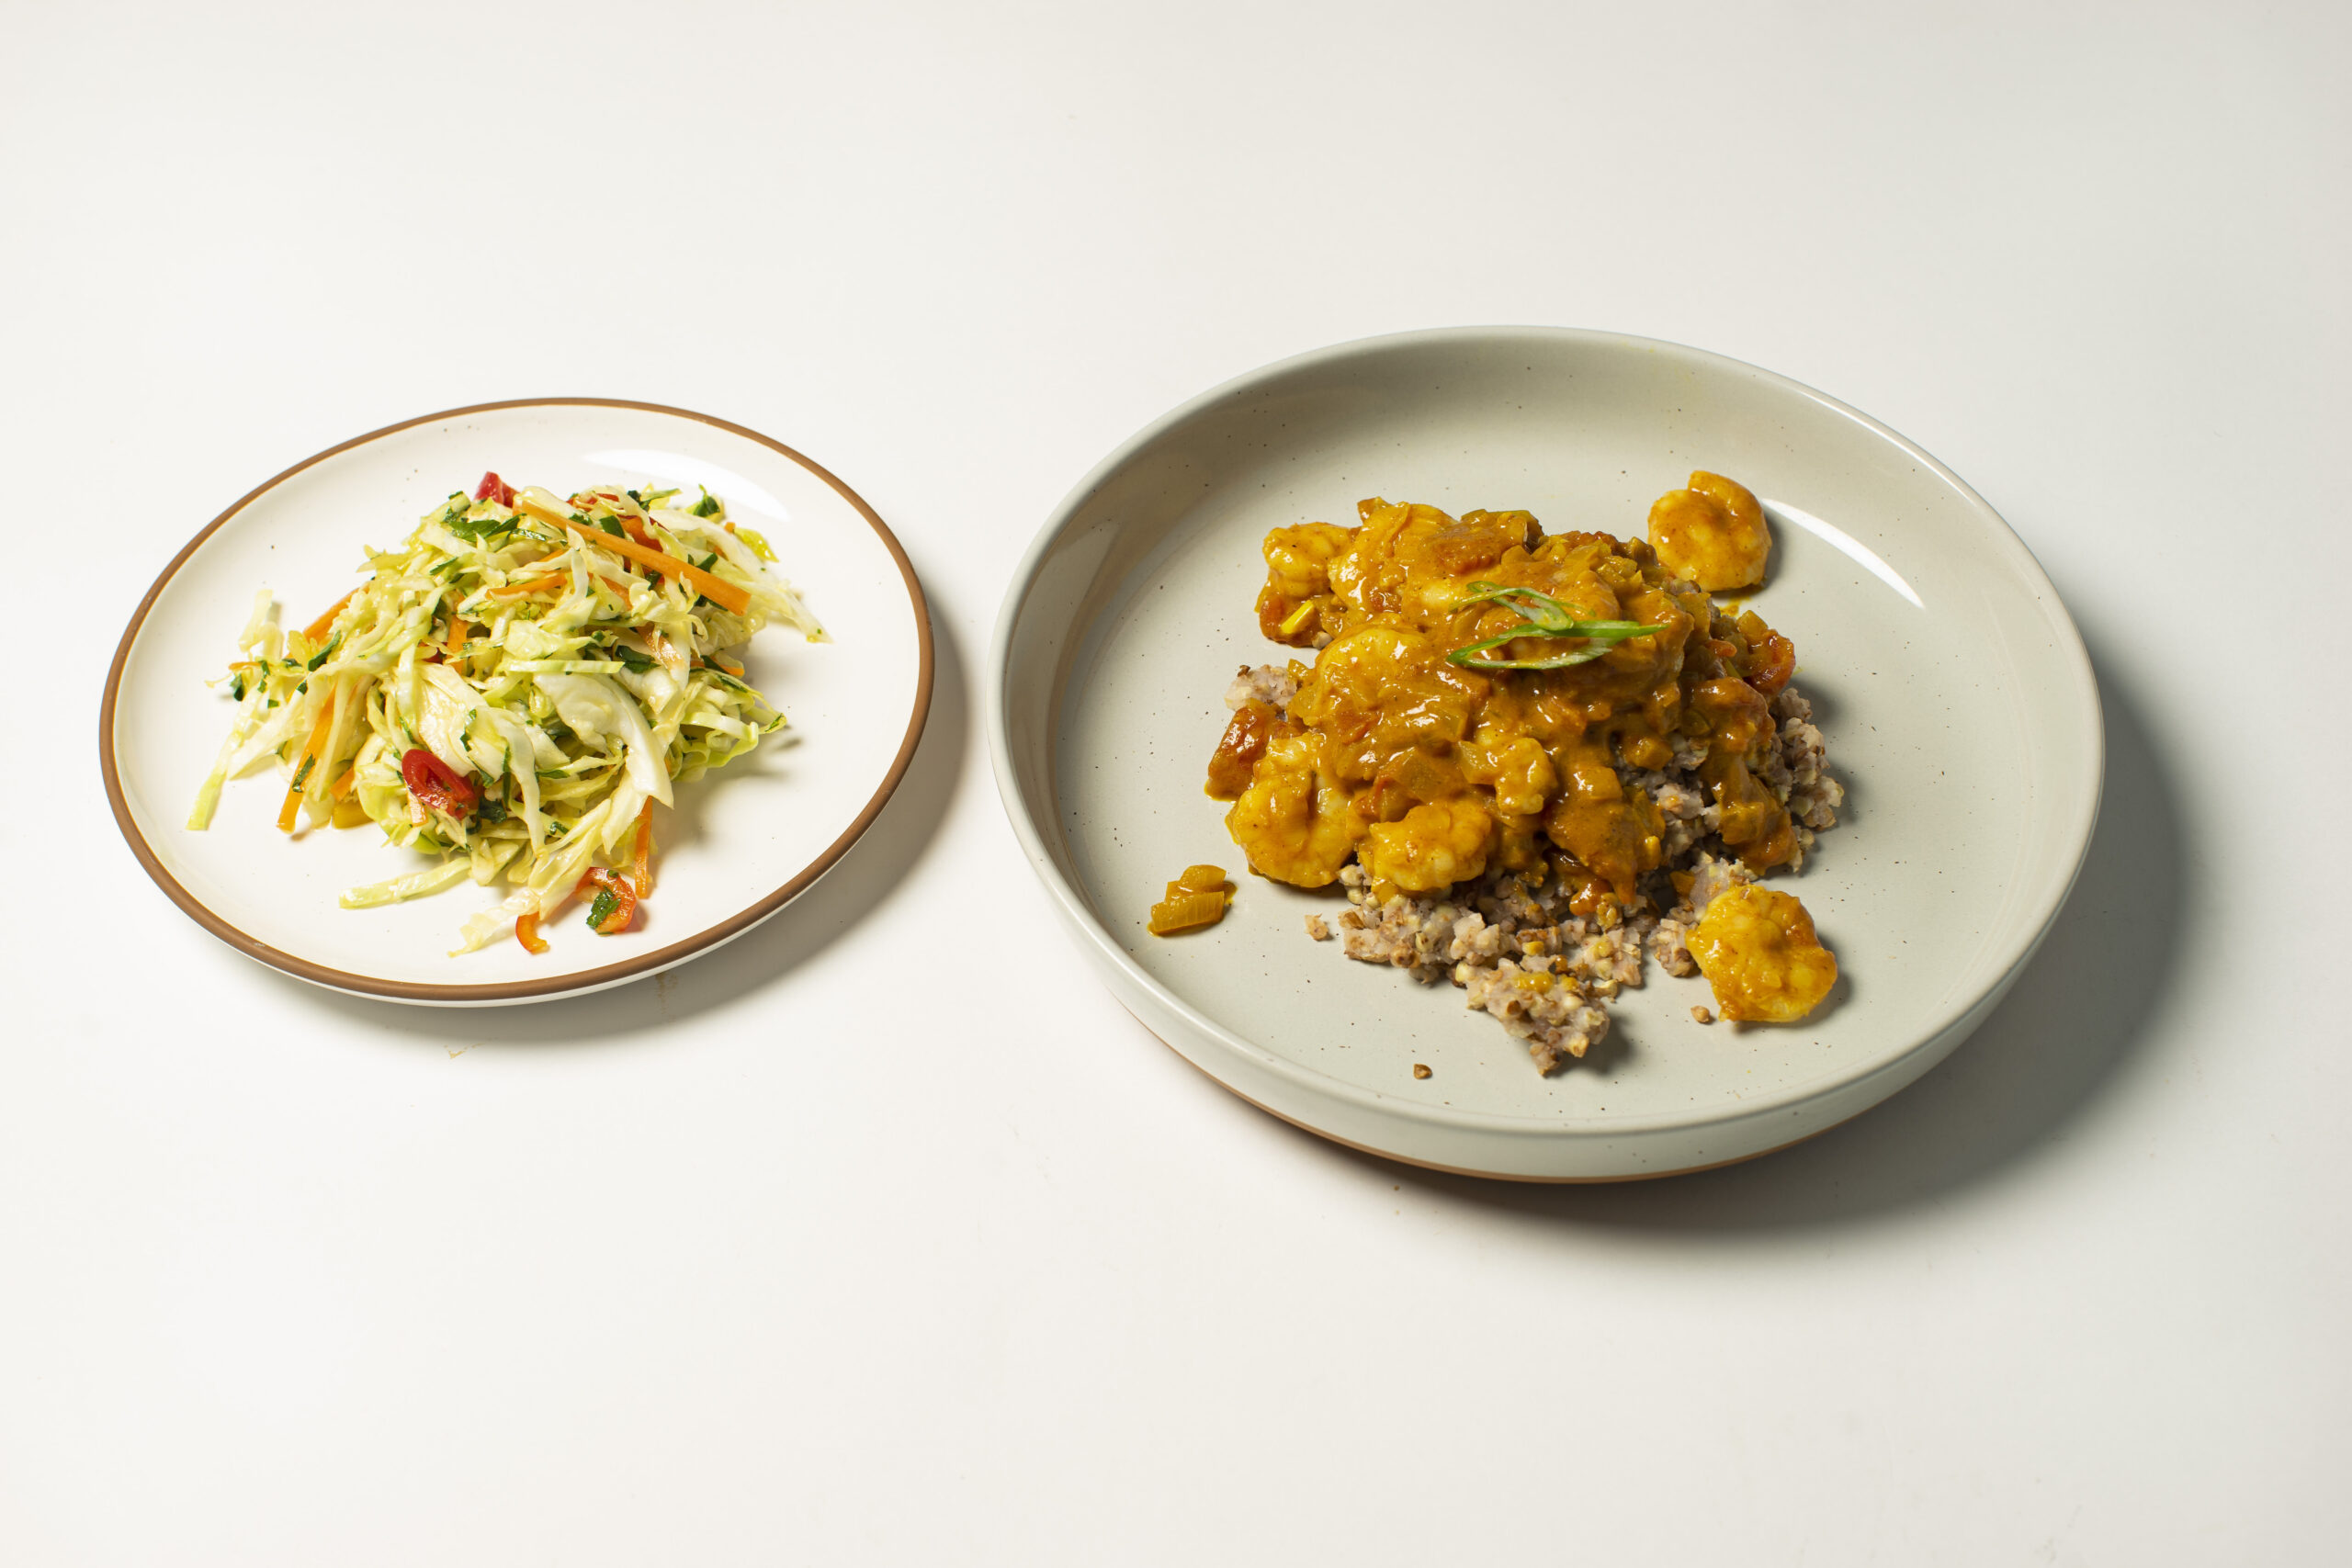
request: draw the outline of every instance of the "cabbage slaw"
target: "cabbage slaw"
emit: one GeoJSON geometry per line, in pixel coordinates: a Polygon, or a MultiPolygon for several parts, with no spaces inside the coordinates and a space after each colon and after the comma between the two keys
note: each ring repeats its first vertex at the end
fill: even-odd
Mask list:
{"type": "Polygon", "coordinates": [[[225,783],[275,762],[289,781],[278,826],[376,824],[392,843],[437,857],[430,867],[344,893],[342,906],[358,909],[424,896],[465,880],[515,888],[501,904],[465,921],[456,954],[480,950],[511,930],[532,952],[545,951],[537,925],[594,886],[594,929],[617,931],[650,886],[650,807],[673,803],[673,787],[744,755],[786,723],[725,654],[775,621],[820,641],[824,633],[792,588],[765,566],[775,558],[764,538],[728,520],[724,502],[706,491],[689,508],[672,504],[681,492],[599,487],[561,498],[534,486],[516,491],[493,473],[424,515],[399,551],[367,551],[368,581],[305,629],[282,630],[268,590],[258,594],[227,678],[238,712],[186,826],[208,829],[225,783]],[[634,882],[616,877],[634,849],[634,882]]]}

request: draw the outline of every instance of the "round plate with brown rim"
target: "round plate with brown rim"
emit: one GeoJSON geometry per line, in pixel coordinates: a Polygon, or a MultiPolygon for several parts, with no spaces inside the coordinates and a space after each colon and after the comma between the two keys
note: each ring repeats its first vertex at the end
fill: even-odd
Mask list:
{"type": "Polygon", "coordinates": [[[923,592],[899,543],[869,505],[827,470],[778,442],[728,422],[678,409],[596,399],[537,399],[451,410],[373,431],[291,467],[228,507],[179,552],[143,599],[120,641],[105,690],[99,748],[109,803],[131,849],[160,887],[204,927],[245,954],[302,979],[345,992],[436,1005],[498,1005],[586,993],[672,967],[742,934],[814,884],[874,821],[911,761],[928,712],[934,664],[923,592]],[[511,890],[466,885],[413,902],[357,911],[338,908],[340,891],[425,864],[372,830],[278,832],[274,819],[284,784],[274,771],[229,783],[208,831],[184,826],[232,716],[230,696],[206,683],[225,671],[257,590],[269,589],[295,626],[352,588],[367,546],[393,547],[439,501],[490,471],[566,493],[594,485],[704,486],[727,499],[730,515],[760,529],[828,635],[819,643],[771,627],[744,649],[748,678],[790,721],[752,753],[679,790],[677,807],[659,822],[658,886],[629,931],[600,937],[574,914],[549,926],[550,952],[534,957],[509,940],[467,956],[450,956],[461,921],[511,890]]]}

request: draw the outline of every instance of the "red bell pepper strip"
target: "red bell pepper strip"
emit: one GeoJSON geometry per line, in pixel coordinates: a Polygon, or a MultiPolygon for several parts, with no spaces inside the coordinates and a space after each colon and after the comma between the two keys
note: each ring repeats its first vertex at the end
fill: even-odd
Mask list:
{"type": "Polygon", "coordinates": [[[610,870],[599,867],[589,870],[575,888],[575,897],[582,897],[591,886],[598,891],[589,910],[589,924],[601,935],[617,934],[628,930],[636,911],[639,897],[630,880],[610,870]]]}
{"type": "Polygon", "coordinates": [[[430,750],[423,748],[411,748],[402,758],[402,776],[412,796],[424,806],[455,818],[469,814],[479,803],[480,792],[465,778],[453,771],[430,750]]]}
{"type": "Polygon", "coordinates": [[[505,484],[494,470],[485,473],[473,496],[476,501],[493,500],[500,505],[511,508],[514,504],[514,491],[512,487],[505,484]]]}

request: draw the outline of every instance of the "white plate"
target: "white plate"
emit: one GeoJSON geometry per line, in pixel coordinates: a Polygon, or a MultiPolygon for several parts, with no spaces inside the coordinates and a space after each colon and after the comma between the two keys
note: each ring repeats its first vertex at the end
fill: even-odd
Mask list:
{"type": "Polygon", "coordinates": [[[687,411],[603,400],[553,399],[482,405],[414,419],[354,439],[284,471],[222,512],[164,571],[125,631],[106,689],[100,740],[107,790],[127,840],[157,884],[193,918],[243,953],[301,978],[344,991],[449,1006],[508,1003],[585,993],[669,967],[739,936],[813,884],[876,818],[913,755],[929,706],[933,651],[922,591],[899,545],[866,503],[820,466],[757,433],[687,411]],[[273,823],[284,785],[273,771],[228,784],[209,831],[183,826],[232,718],[230,699],[204,683],[224,671],[257,589],[274,591],[286,624],[301,625],[358,581],[362,545],[395,547],[431,506],[489,471],[565,493],[594,484],[706,486],[727,500],[731,515],[763,532],[831,640],[810,644],[786,627],[762,633],[747,649],[747,676],[791,722],[752,753],[680,790],[678,808],[657,821],[657,886],[631,931],[602,938],[573,917],[549,925],[550,953],[534,957],[510,941],[463,957],[448,956],[462,920],[508,889],[461,886],[403,905],[356,912],[338,908],[338,893],[424,863],[368,829],[280,834],[273,823]]]}
{"type": "Polygon", "coordinates": [[[2096,687],[2076,631],[2030,554],[1987,504],[1928,455],[1866,416],[1782,378],[1695,349],[1610,334],[1541,329],[1474,329],[1407,334],[1338,346],[1250,373],[1167,415],[1108,457],[1057,510],[1017,574],[999,624],[989,691],[997,776],[1014,828],[1066,921],[1119,998],[1180,1053],[1246,1099],[1328,1137],[1418,1164],[1526,1179],[1612,1179],[1724,1164],[1792,1143],[1876,1103],[1939,1061],[1991,1010],[2041,939],[2073,884],[2098,811],[2103,740],[2096,687]],[[1698,1026],[1689,1009],[1713,1001],[1703,982],[1663,976],[1610,1003],[1616,1027],[1588,1061],[1541,1077],[1522,1047],[1449,986],[1428,988],[1306,939],[1303,916],[1336,912],[1333,899],[1247,876],[1223,925],[1175,941],[1146,935],[1145,909],[1186,863],[1246,864],[1201,785],[1233,670],[1289,656],[1261,637],[1252,611],[1268,528],[1314,519],[1352,524],[1360,497],[1533,511],[1548,528],[1640,533],[1649,502],[1697,467],[1734,475],[1768,500],[1778,542],[1771,581],[1751,603],[1793,641],[1849,807],[1792,882],[1842,964],[1841,996],[1795,1027],[1698,1026]]]}

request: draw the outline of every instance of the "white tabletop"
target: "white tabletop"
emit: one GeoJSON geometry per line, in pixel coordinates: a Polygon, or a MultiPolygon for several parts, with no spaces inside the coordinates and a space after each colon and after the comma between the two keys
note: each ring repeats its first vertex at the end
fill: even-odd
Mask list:
{"type": "Polygon", "coordinates": [[[9,979],[0,1111],[0,1560],[26,1563],[1249,1562],[2307,1563],[2343,1550],[2351,1041],[2337,996],[2347,900],[2326,866],[2347,768],[2344,675],[2347,25],[2342,8],[1773,7],[1640,6],[17,7],[0,110],[0,469],[20,486],[1,951],[9,979]],[[1602,326],[1702,345],[1787,373],[1882,417],[1953,466],[2012,521],[2070,603],[2098,664],[2109,728],[2107,808],[2079,887],[2041,958],[1978,1036],[1919,1085],[1837,1133],[1749,1167],[1645,1186],[1540,1190],[1418,1173],[1322,1144],[1235,1100],[1147,1035],[1080,966],[1005,827],[976,723],[977,671],[1010,569],[1064,490],[1136,426],[1216,381],[1296,350],[1399,328],[1487,321],[1602,326]],[[627,397],[712,412],[832,467],[895,526],[932,592],[943,658],[929,737],[879,828],[818,891],[716,957],[591,999],[470,1014],[335,997],[245,961],[187,919],[142,875],[107,813],[92,745],[106,659],[141,592],[187,536],[261,478],[352,434],[432,409],[548,392],[627,397]]]}

